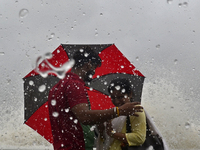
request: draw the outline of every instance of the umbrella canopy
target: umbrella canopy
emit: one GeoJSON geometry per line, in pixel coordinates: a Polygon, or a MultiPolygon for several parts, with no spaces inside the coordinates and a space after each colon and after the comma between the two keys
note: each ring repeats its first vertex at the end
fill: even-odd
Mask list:
{"type": "MultiPolygon", "coordinates": [[[[135,101],[141,101],[142,87],[143,87],[144,77],[130,62],[118,49],[114,44],[82,45],[61,44],[52,54],[52,57],[48,61],[55,67],[59,67],[66,63],[73,56],[74,52],[87,46],[96,51],[99,55],[102,60],[102,64],[101,67],[97,68],[95,74],[91,83],[87,85],[89,100],[90,98],[91,109],[106,109],[114,107],[108,94],[107,87],[111,81],[113,79],[118,77],[127,78],[131,81],[135,95],[135,101]]],[[[23,78],[24,82],[24,108],[25,112],[24,115],[26,124],[35,130],[47,140],[51,143],[53,143],[52,135],[47,102],[48,98],[49,90],[60,80],[55,73],[49,73],[45,79],[39,74],[34,69],[28,74],[23,78]]],[[[46,71],[51,70],[51,67],[44,61],[37,67],[41,71],[46,71]]]]}

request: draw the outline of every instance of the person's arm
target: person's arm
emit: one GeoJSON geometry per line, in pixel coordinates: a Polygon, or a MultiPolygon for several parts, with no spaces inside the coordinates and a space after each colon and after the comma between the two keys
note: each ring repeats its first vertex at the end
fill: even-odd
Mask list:
{"type": "Polygon", "coordinates": [[[106,131],[109,136],[115,139],[119,140],[123,142],[128,143],[128,141],[127,141],[125,133],[121,133],[119,132],[113,133],[113,131],[116,131],[112,128],[112,124],[110,120],[108,123],[107,121],[106,127],[106,131]]]}
{"type": "MultiPolygon", "coordinates": [[[[72,111],[76,116],[81,123],[87,125],[91,125],[105,122],[118,116],[116,114],[114,111],[114,108],[105,110],[89,110],[88,106],[89,105],[85,103],[81,103],[76,105],[72,108],[72,111]]],[[[129,102],[131,103],[127,103],[119,107],[119,115],[127,116],[128,115],[133,115],[137,116],[139,115],[134,112],[142,112],[143,107],[138,105],[139,104],[141,104],[138,102],[129,102]]]]}
{"type": "Polygon", "coordinates": [[[106,130],[106,131],[109,136],[121,141],[125,143],[129,144],[129,146],[138,146],[143,144],[145,140],[146,136],[146,120],[145,113],[143,112],[139,114],[141,116],[134,118],[135,117],[130,117],[130,119],[132,131],[131,133],[123,133],[119,132],[113,133],[114,129],[112,127],[111,121],[107,123],[106,130]]]}
{"type": "Polygon", "coordinates": [[[141,145],[145,142],[146,136],[146,117],[144,111],[141,114],[140,112],[140,117],[130,117],[131,126],[132,132],[130,133],[126,133],[126,138],[128,142],[129,145],[132,146],[137,146],[141,145]]]}

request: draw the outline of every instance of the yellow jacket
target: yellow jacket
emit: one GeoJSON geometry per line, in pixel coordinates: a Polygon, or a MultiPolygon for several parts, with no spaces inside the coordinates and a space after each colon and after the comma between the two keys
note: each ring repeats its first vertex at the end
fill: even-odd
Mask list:
{"type": "MultiPolygon", "coordinates": [[[[126,120],[123,127],[121,133],[125,133],[127,134],[126,135],[126,138],[128,142],[129,146],[138,146],[143,144],[146,138],[146,117],[144,111],[142,112],[138,112],[139,116],[140,117],[130,116],[130,119],[132,132],[130,133],[126,133],[126,129],[126,120]]],[[[122,142],[118,140],[115,139],[111,145],[110,146],[109,150],[121,150],[121,148],[120,146],[122,142]]]]}

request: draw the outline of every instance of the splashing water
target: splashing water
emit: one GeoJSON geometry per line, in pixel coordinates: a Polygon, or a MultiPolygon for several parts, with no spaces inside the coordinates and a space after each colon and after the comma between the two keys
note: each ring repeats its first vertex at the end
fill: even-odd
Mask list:
{"type": "Polygon", "coordinates": [[[52,58],[52,54],[51,53],[47,53],[43,56],[39,56],[36,61],[36,67],[35,71],[40,74],[43,78],[46,78],[47,77],[49,73],[53,73],[57,75],[58,78],[63,79],[65,77],[65,73],[71,69],[74,65],[75,61],[72,59],[63,64],[61,67],[55,67],[47,60],[52,58]],[[50,70],[45,71],[41,71],[39,68],[40,63],[42,67],[45,67],[45,63],[43,62],[46,62],[48,66],[49,68],[50,66],[50,70]]]}

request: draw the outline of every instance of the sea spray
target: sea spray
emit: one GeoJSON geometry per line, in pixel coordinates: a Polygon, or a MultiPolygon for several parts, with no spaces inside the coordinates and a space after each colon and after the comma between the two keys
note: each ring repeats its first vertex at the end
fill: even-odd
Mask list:
{"type": "Polygon", "coordinates": [[[142,104],[153,119],[156,125],[167,142],[170,149],[175,149],[179,148],[188,149],[197,149],[199,144],[200,138],[199,133],[197,132],[200,128],[198,122],[194,122],[191,116],[195,114],[192,114],[193,110],[189,107],[185,101],[186,99],[185,95],[179,87],[178,79],[176,83],[169,79],[165,78],[159,78],[157,76],[153,82],[147,81],[144,83],[142,100],[142,104]],[[193,122],[192,124],[191,126],[191,122],[193,122]]]}

